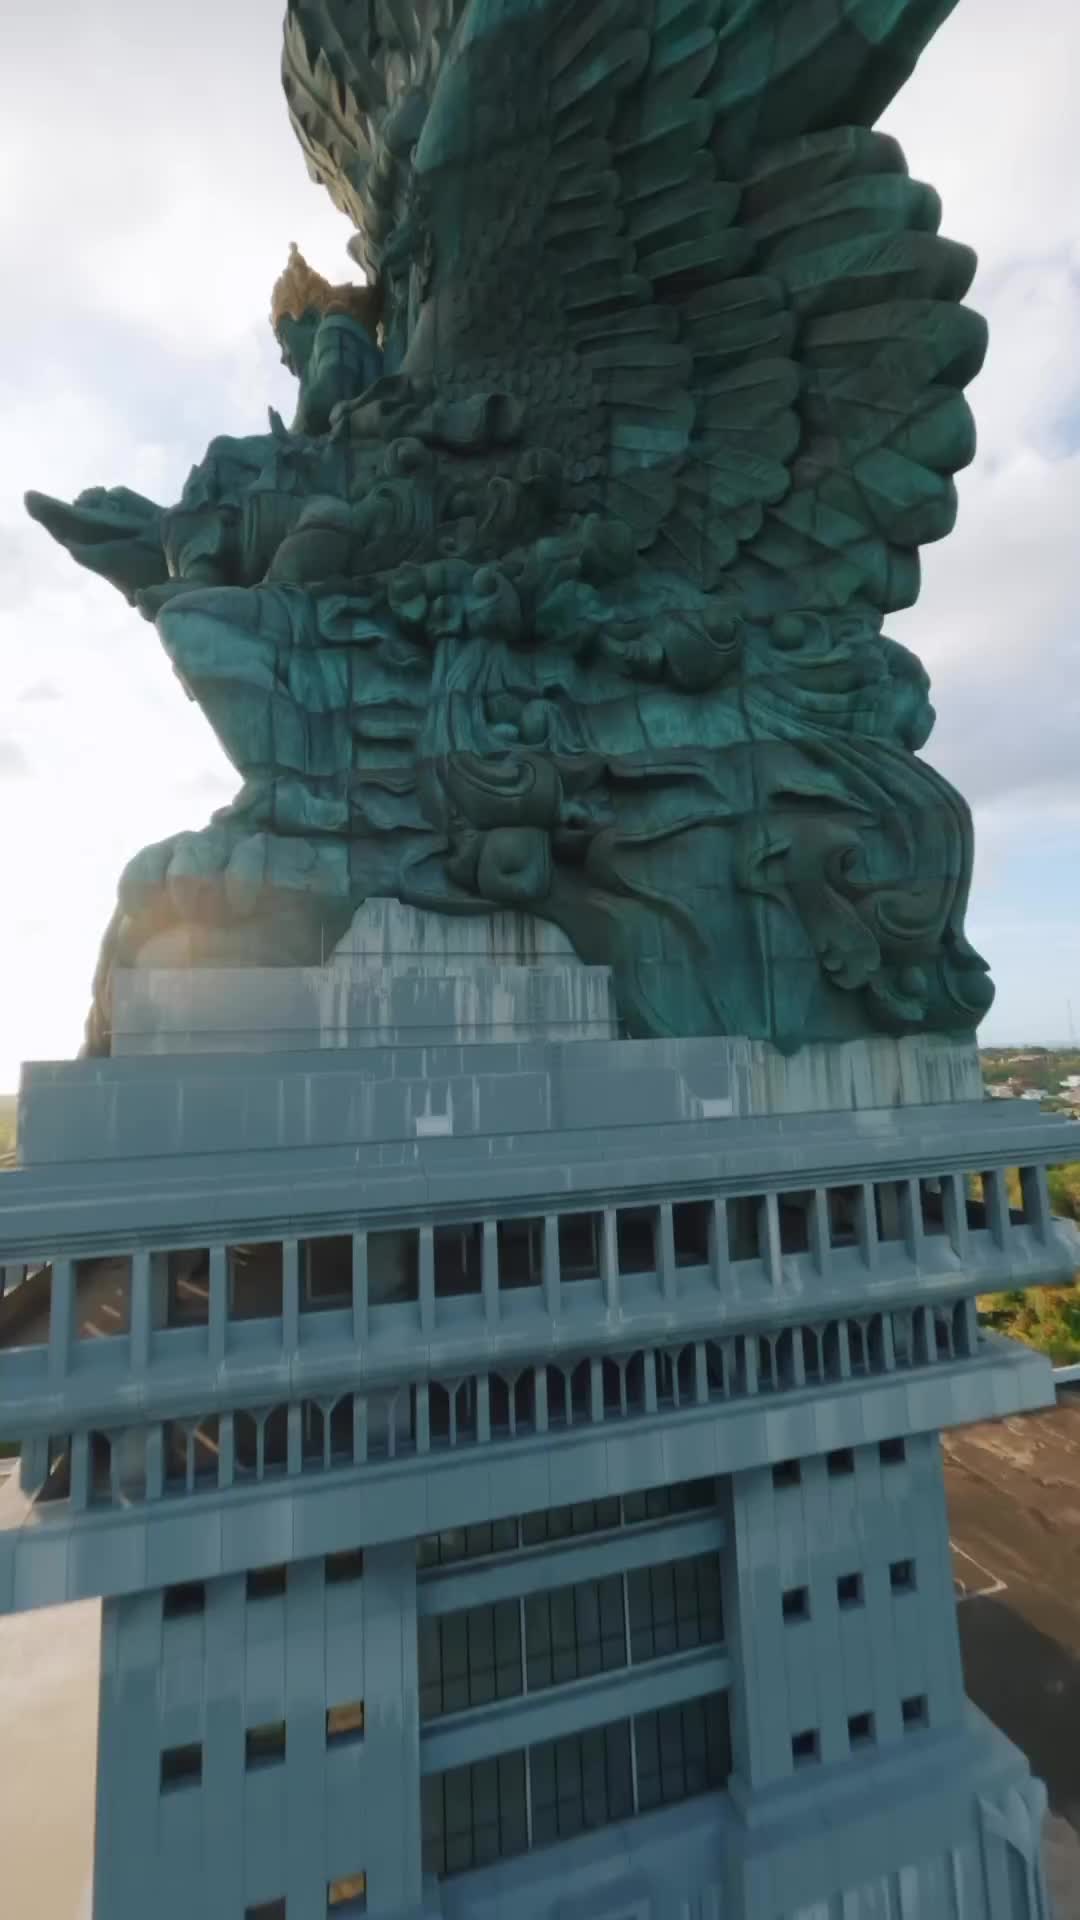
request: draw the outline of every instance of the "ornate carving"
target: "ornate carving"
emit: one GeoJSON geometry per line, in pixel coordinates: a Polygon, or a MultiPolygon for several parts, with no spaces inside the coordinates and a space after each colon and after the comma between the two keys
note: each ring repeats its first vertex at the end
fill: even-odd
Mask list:
{"type": "Polygon", "coordinates": [[[285,27],[284,91],[309,166],[351,218],[373,290],[330,288],[295,253],[274,294],[275,325],[301,392],[292,428],[214,444],[169,512],[124,491],[85,495],[71,507],[30,495],[31,513],[142,608],[245,780],[238,800],[206,829],[142,854],[125,875],[100,974],[91,1043],[107,1046],[107,970],[182,946],[192,961],[317,959],[371,891],[457,914],[520,904],[562,926],[584,960],[611,964],[625,1024],[636,1034],[732,1032],[795,1045],[877,1030],[970,1032],[992,998],[985,966],[963,937],[972,840],[965,805],[918,756],[933,723],[924,670],[882,627],[918,590],[918,547],[949,532],[974,433],[962,390],[981,364],[985,328],[962,302],[974,256],[938,235],[939,204],[874,122],[951,6],[943,0],[605,0],[395,0],[394,5],[290,0],[285,27]]]}

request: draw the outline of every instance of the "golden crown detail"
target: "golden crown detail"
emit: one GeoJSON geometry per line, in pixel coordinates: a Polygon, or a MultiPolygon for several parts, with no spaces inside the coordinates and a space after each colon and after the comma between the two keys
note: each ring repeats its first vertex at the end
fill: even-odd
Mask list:
{"type": "Polygon", "coordinates": [[[287,317],[298,320],[307,312],[345,313],[362,323],[374,334],[379,318],[380,301],[377,287],[352,283],[332,285],[311,267],[300,252],[296,243],[292,241],[287,265],[272,289],[270,318],[275,334],[279,331],[281,321],[287,317]]]}

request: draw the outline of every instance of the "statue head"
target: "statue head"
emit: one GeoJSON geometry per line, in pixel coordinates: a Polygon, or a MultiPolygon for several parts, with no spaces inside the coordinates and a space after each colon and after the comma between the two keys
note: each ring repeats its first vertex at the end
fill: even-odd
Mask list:
{"type": "Polygon", "coordinates": [[[380,296],[377,287],[352,283],[332,285],[310,267],[293,241],[290,246],[289,261],[272,290],[270,319],[276,337],[282,349],[282,361],[297,378],[303,378],[318,327],[325,315],[335,313],[346,315],[366,331],[374,347],[380,316],[380,296]]]}

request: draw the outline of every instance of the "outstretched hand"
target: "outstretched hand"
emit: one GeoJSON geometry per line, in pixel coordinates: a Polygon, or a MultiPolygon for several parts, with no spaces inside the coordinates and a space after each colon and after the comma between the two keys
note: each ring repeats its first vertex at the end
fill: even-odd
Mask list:
{"type": "Polygon", "coordinates": [[[31,490],[25,496],[26,511],[82,565],[108,579],[133,605],[140,591],[162,583],[169,577],[162,541],[163,509],[151,500],[124,487],[87,489],[71,504],[31,490]]]}

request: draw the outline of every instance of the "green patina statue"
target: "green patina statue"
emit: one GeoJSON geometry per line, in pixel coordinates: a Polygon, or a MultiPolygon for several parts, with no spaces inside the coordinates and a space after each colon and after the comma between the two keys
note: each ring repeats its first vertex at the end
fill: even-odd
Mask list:
{"type": "Polygon", "coordinates": [[[273,296],[273,325],[300,392],[295,420],[260,437],[216,440],[170,511],[124,489],[27,504],[50,532],[154,619],[171,661],[244,779],[238,799],[206,828],[148,849],[129,865],[103,952],[87,1044],[106,1050],[113,966],[318,963],[372,894],[458,915],[514,906],[560,925],[584,961],[611,965],[625,1028],[633,1035],[724,1033],[769,1038],[782,1048],[879,1032],[971,1032],[993,996],[985,966],[962,933],[972,856],[969,814],[959,796],[917,756],[934,719],[921,664],[882,632],[883,617],[917,598],[919,546],[948,534],[975,438],[963,391],[983,361],[985,326],[961,301],[975,272],[972,252],[938,236],[938,197],[909,176],[897,144],[872,128],[955,0],[289,0],[285,29],[284,92],[309,168],[351,220],[367,286],[329,287],[294,252],[273,296]]]}

